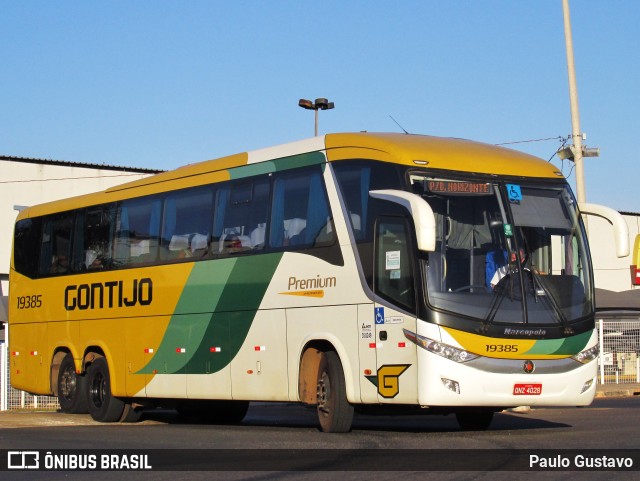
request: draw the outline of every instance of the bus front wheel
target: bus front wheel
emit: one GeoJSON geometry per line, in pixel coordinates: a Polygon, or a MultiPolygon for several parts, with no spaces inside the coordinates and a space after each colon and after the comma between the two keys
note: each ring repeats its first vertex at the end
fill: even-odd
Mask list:
{"type": "Polygon", "coordinates": [[[324,353],[320,363],[318,380],[317,385],[317,412],[322,432],[338,433],[350,432],[355,408],[347,401],[346,394],[346,385],[341,363],[339,357],[335,351],[329,351],[324,353]]]}
{"type": "Polygon", "coordinates": [[[87,395],[89,412],[94,420],[102,422],[115,422],[119,421],[124,411],[125,403],[121,400],[112,396],[110,382],[110,376],[107,362],[104,357],[99,357],[91,364],[87,370],[87,395]]]}
{"type": "Polygon", "coordinates": [[[74,414],[86,414],[88,411],[88,406],[86,386],[86,376],[77,374],[74,360],[72,354],[67,353],[61,362],[58,374],[57,385],[58,400],[63,413],[74,414]]]}

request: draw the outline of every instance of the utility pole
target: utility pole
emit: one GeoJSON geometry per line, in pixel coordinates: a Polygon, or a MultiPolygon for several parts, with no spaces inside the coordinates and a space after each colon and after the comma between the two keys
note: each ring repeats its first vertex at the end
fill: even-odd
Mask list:
{"type": "Polygon", "coordinates": [[[562,0],[567,61],[572,125],[573,155],[576,173],[576,189],[577,199],[579,203],[586,203],[586,198],[584,174],[582,136],[579,117],[578,98],[575,69],[572,36],[569,7],[568,0],[562,0]]]}

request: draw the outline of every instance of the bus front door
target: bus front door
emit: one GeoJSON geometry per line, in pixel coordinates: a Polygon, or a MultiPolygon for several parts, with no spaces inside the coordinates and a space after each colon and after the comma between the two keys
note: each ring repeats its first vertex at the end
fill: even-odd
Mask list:
{"type": "Polygon", "coordinates": [[[374,306],[376,365],[375,381],[378,389],[378,401],[384,403],[413,404],[417,403],[417,358],[416,345],[405,337],[404,330],[416,332],[416,315],[410,313],[415,312],[415,282],[410,225],[405,217],[380,217],[376,224],[375,261],[375,271],[374,288],[378,299],[374,306]]]}

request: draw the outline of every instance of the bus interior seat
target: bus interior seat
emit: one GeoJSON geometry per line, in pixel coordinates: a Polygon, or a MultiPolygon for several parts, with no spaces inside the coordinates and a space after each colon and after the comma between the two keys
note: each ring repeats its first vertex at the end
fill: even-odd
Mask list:
{"type": "Polygon", "coordinates": [[[266,223],[259,223],[257,227],[252,230],[250,236],[251,247],[254,249],[263,247],[265,242],[266,223]]]}
{"type": "Polygon", "coordinates": [[[191,239],[190,248],[191,252],[194,257],[201,257],[205,255],[208,251],[208,236],[204,234],[195,233],[191,239]]]}
{"type": "Polygon", "coordinates": [[[218,242],[218,251],[223,254],[235,253],[251,249],[252,247],[250,236],[244,235],[244,226],[235,226],[237,227],[225,228],[218,242]]]}
{"type": "Polygon", "coordinates": [[[299,235],[306,226],[306,220],[301,218],[291,218],[293,219],[284,220],[285,239],[289,239],[295,236],[299,235]]]}
{"type": "Polygon", "coordinates": [[[164,255],[162,256],[166,259],[177,259],[181,258],[192,257],[192,254],[190,248],[190,234],[182,234],[180,235],[176,234],[172,236],[168,246],[167,246],[166,250],[163,250],[164,255]]]}

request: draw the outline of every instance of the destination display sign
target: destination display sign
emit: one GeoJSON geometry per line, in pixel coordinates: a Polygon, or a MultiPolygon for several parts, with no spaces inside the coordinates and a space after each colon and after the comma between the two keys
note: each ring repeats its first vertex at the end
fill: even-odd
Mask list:
{"type": "Polygon", "coordinates": [[[492,183],[475,182],[443,181],[427,181],[427,187],[429,191],[435,193],[458,194],[481,195],[488,195],[493,194],[492,183]]]}

